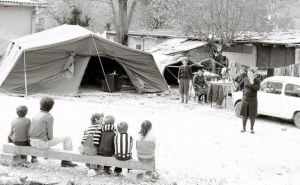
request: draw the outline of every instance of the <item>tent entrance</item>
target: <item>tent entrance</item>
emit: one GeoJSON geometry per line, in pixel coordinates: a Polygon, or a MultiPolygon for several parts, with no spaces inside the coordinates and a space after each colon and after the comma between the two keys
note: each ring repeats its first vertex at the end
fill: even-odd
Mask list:
{"type": "Polygon", "coordinates": [[[97,56],[92,56],[88,63],[87,67],[83,76],[80,86],[80,90],[81,92],[92,91],[99,91],[114,92],[122,90],[135,90],[135,89],[130,80],[123,67],[116,61],[106,57],[101,57],[101,61],[106,75],[108,84],[109,84],[109,88],[108,88],[100,62],[97,56]]]}
{"type": "MultiPolygon", "coordinates": [[[[173,86],[177,86],[179,85],[177,79],[178,77],[179,67],[183,64],[180,62],[169,65],[169,66],[166,67],[163,75],[166,80],[167,84],[173,86]]],[[[189,65],[193,67],[191,67],[192,73],[193,73],[197,71],[201,68],[203,68],[197,65],[193,65],[193,64],[190,60],[188,64],[189,65]]]]}

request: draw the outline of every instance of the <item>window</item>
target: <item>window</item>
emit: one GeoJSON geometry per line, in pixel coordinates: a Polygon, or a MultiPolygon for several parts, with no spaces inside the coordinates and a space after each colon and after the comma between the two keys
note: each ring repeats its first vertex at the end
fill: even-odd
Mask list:
{"type": "Polygon", "coordinates": [[[287,84],[285,88],[285,95],[290,96],[296,97],[300,97],[300,86],[292,84],[287,84]]]}
{"type": "Polygon", "coordinates": [[[280,94],[281,94],[283,86],[283,84],[279,82],[272,82],[268,81],[268,82],[263,83],[261,86],[260,90],[266,92],[264,93],[280,94]]]}
{"type": "Polygon", "coordinates": [[[137,49],[141,50],[142,48],[140,44],[138,44],[136,45],[136,49],[137,49]]]}

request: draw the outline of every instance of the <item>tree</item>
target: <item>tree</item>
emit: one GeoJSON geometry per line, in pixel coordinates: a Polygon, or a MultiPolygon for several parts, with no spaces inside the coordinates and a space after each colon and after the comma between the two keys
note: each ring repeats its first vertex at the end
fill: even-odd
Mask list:
{"type": "Polygon", "coordinates": [[[112,20],[111,20],[116,31],[116,42],[117,42],[123,45],[127,45],[128,39],[128,32],[137,4],[137,0],[95,0],[97,1],[108,4],[110,6],[112,15],[112,20]],[[129,9],[127,8],[130,7],[129,9]]]}
{"type": "MultiPolygon", "coordinates": [[[[283,19],[278,16],[274,19],[269,18],[272,13],[282,7],[282,2],[279,0],[176,0],[171,6],[171,11],[170,11],[174,25],[184,33],[185,35],[198,37],[199,39],[204,40],[212,44],[217,43],[221,44],[221,52],[227,47],[234,43],[236,38],[242,35],[246,32],[251,31],[260,32],[271,31],[275,28],[283,25],[283,20],[287,21],[291,17],[283,19]]],[[[292,23],[290,21],[286,27],[291,27],[292,23]]]]}
{"type": "Polygon", "coordinates": [[[143,3],[142,2],[140,7],[138,7],[137,14],[140,15],[136,17],[138,17],[139,27],[144,27],[147,29],[154,29],[169,28],[168,21],[169,16],[168,15],[169,8],[168,4],[170,3],[170,0],[148,0],[143,3]]]}
{"type": "Polygon", "coordinates": [[[110,11],[107,11],[107,5],[103,5],[93,1],[81,0],[48,0],[49,7],[47,8],[41,16],[45,22],[44,29],[63,24],[71,24],[80,25],[88,28],[94,31],[102,31],[106,23],[110,21],[110,11]]]}

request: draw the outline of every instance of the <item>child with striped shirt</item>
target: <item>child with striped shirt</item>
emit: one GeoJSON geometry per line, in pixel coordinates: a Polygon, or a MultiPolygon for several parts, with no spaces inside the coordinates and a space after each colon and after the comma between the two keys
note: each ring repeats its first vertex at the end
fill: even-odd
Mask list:
{"type": "MultiPolygon", "coordinates": [[[[128,128],[128,124],[125,122],[121,122],[117,125],[117,129],[118,131],[115,137],[114,138],[115,156],[116,159],[124,161],[128,160],[132,158],[132,151],[133,141],[132,136],[130,136],[127,132],[128,128]]],[[[115,175],[118,176],[122,172],[122,168],[120,168],[116,167],[114,170],[115,175]]]]}
{"type": "MultiPolygon", "coordinates": [[[[101,137],[101,131],[104,115],[103,113],[94,113],[91,117],[91,124],[84,132],[84,134],[81,142],[82,146],[82,150],[84,150],[80,152],[86,155],[97,155],[97,147],[99,146],[101,137]],[[89,140],[94,144],[89,143],[85,143],[90,141],[87,140],[89,140]]],[[[99,166],[89,164],[85,164],[91,169],[97,169],[98,167],[99,166]]]]}

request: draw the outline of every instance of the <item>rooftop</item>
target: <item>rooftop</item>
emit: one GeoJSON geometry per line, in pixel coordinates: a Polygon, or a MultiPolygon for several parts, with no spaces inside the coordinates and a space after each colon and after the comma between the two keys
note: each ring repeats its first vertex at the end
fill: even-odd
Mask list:
{"type": "Polygon", "coordinates": [[[0,6],[46,6],[47,4],[48,3],[44,0],[0,0],[0,6]]]}
{"type": "Polygon", "coordinates": [[[182,52],[188,51],[196,48],[206,46],[207,44],[207,42],[196,40],[183,39],[179,38],[175,38],[170,40],[169,40],[158,45],[151,49],[149,52],[168,55],[168,54],[172,54],[182,52]]]}
{"type": "MultiPolygon", "coordinates": [[[[176,31],[169,29],[163,29],[151,30],[139,29],[137,30],[129,30],[129,33],[127,33],[131,36],[142,36],[155,37],[159,37],[172,38],[179,37],[179,35],[176,31]]],[[[111,34],[115,35],[117,33],[114,31],[107,31],[107,34],[111,34]]]]}
{"type": "Polygon", "coordinates": [[[300,30],[293,30],[291,31],[283,32],[279,32],[261,33],[247,32],[243,34],[243,35],[236,39],[237,41],[242,42],[260,43],[267,44],[277,44],[281,45],[292,44],[300,44],[300,30]]]}

